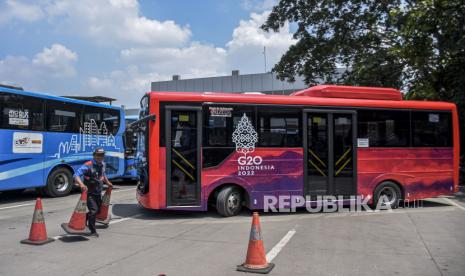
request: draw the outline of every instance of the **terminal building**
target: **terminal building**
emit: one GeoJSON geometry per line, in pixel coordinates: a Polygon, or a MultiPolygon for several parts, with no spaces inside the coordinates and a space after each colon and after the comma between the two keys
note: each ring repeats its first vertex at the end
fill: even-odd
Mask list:
{"type": "MultiPolygon", "coordinates": [[[[151,83],[151,91],[176,92],[207,92],[230,93],[258,92],[266,94],[283,95],[287,95],[299,90],[307,88],[302,77],[297,76],[293,82],[282,81],[276,78],[276,74],[270,72],[266,73],[248,74],[240,75],[239,70],[233,70],[231,75],[227,76],[223,76],[188,79],[183,79],[178,75],[173,75],[172,80],[164,81],[156,81],[151,83]]],[[[126,115],[138,115],[139,108],[130,108],[126,110],[126,115]]]]}
{"type": "MultiPolygon", "coordinates": [[[[302,90],[309,87],[305,84],[303,76],[295,76],[295,82],[282,81],[277,78],[275,73],[269,72],[265,73],[247,74],[240,74],[239,70],[233,70],[231,75],[188,79],[182,79],[180,75],[173,75],[171,80],[163,81],[157,81],[151,82],[151,91],[176,92],[200,92],[236,93],[257,92],[274,95],[288,95],[296,91],[302,90]]],[[[138,115],[138,108],[126,109],[126,115],[138,115]]],[[[341,75],[344,69],[337,69],[336,75],[341,75]]],[[[322,80],[319,84],[323,84],[322,80]]]]}
{"type": "Polygon", "coordinates": [[[172,80],[166,81],[151,82],[151,90],[154,91],[191,92],[213,92],[234,93],[255,92],[259,92],[267,94],[272,94],[283,95],[290,94],[295,91],[307,88],[302,77],[296,77],[295,82],[282,81],[276,78],[275,74],[270,72],[266,73],[248,74],[240,75],[238,70],[233,70],[231,75],[227,76],[223,76],[191,79],[183,79],[178,75],[174,75],[172,80]]]}

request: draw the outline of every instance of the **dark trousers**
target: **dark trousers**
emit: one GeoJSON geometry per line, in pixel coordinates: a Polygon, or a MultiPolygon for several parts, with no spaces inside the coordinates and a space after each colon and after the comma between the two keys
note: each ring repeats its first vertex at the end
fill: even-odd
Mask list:
{"type": "Polygon", "coordinates": [[[101,195],[99,195],[89,194],[87,200],[88,212],[86,218],[87,216],[87,224],[91,232],[92,233],[96,233],[96,225],[95,227],[96,221],[96,216],[100,210],[102,202],[102,198],[101,195]]]}

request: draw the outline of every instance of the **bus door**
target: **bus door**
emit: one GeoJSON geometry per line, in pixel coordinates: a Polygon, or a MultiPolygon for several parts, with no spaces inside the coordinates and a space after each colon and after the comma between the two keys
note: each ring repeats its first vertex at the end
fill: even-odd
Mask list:
{"type": "Polygon", "coordinates": [[[354,143],[356,139],[356,111],[350,111],[309,109],[304,111],[303,115],[304,137],[304,181],[305,194],[310,196],[339,195],[347,196],[356,194],[356,148],[354,148],[354,143]]]}
{"type": "Polygon", "coordinates": [[[184,206],[200,206],[200,201],[201,191],[200,187],[201,181],[201,135],[201,107],[166,106],[166,115],[165,119],[166,127],[166,149],[167,203],[167,207],[184,206]]]}

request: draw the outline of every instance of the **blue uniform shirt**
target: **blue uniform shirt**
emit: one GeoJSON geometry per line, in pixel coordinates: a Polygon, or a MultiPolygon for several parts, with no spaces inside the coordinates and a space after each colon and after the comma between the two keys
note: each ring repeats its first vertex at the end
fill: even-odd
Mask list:
{"type": "Polygon", "coordinates": [[[103,187],[103,182],[102,180],[105,175],[105,165],[104,161],[100,166],[93,158],[91,161],[86,162],[75,172],[74,177],[80,177],[83,182],[88,188],[88,194],[100,195],[103,187]]]}

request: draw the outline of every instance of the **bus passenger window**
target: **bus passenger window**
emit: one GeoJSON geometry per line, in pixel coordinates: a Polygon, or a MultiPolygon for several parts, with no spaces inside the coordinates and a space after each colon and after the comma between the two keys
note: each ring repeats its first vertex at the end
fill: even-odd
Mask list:
{"type": "Polygon", "coordinates": [[[232,140],[232,134],[235,129],[244,115],[245,114],[255,128],[255,124],[253,108],[248,106],[226,106],[204,106],[204,145],[207,147],[233,147],[235,146],[232,140]]]}
{"type": "Polygon", "coordinates": [[[105,109],[103,112],[103,122],[105,123],[108,133],[112,133],[114,136],[118,132],[119,128],[120,115],[118,110],[109,109],[105,109]]]}
{"type": "Polygon", "coordinates": [[[0,106],[2,106],[1,115],[1,120],[0,124],[2,128],[11,129],[34,130],[44,130],[44,100],[18,94],[0,93],[0,106]]]}
{"type": "Polygon", "coordinates": [[[452,147],[452,117],[450,112],[436,112],[416,111],[412,111],[412,124],[413,146],[420,147],[452,147]]]}
{"type": "Polygon", "coordinates": [[[358,138],[368,138],[370,147],[408,147],[410,143],[410,112],[401,110],[397,111],[377,110],[358,110],[358,138]]]}
{"type": "Polygon", "coordinates": [[[78,133],[81,126],[80,120],[82,107],[79,105],[71,103],[55,101],[47,101],[47,130],[54,132],[61,132],[78,133]]]}

